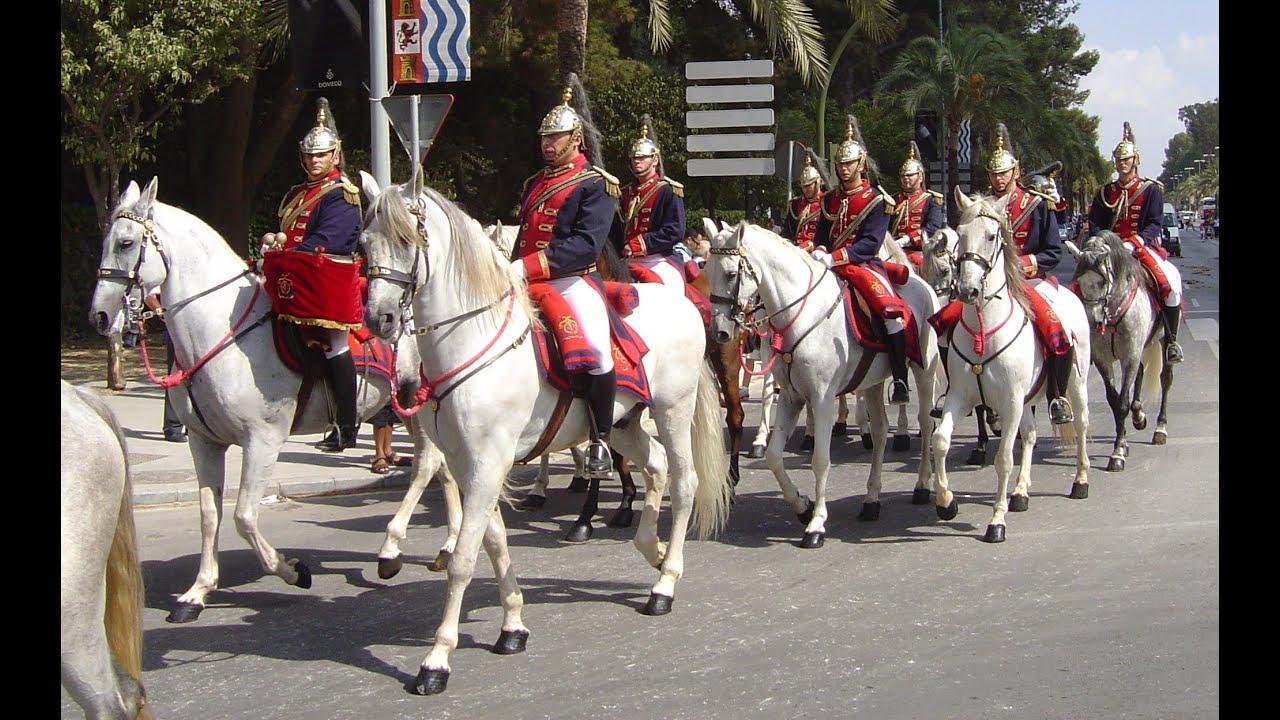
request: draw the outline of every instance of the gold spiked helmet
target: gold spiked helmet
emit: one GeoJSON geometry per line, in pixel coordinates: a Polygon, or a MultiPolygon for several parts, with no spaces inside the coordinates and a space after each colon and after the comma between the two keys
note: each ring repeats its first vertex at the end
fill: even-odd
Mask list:
{"type": "Polygon", "coordinates": [[[651,138],[649,125],[646,123],[641,126],[639,137],[632,144],[630,150],[630,157],[646,157],[658,155],[660,152],[656,142],[651,138]]]}
{"type": "Polygon", "coordinates": [[[329,107],[327,99],[322,97],[317,100],[317,114],[315,124],[299,142],[300,153],[308,154],[322,153],[331,150],[340,149],[341,143],[329,107]]]}
{"type": "Polygon", "coordinates": [[[1003,123],[999,123],[995,143],[995,148],[987,164],[987,170],[991,173],[1001,173],[1017,167],[1019,161],[1005,145],[1008,132],[1003,123]]]}
{"type": "Polygon", "coordinates": [[[867,153],[864,145],[855,136],[855,130],[853,116],[850,114],[846,127],[846,136],[844,141],[838,146],[835,158],[835,162],[840,163],[861,160],[865,158],[867,153]]]}
{"type": "Polygon", "coordinates": [[[1121,160],[1131,157],[1135,158],[1135,164],[1139,162],[1140,158],[1134,139],[1131,127],[1129,122],[1125,121],[1123,125],[1123,136],[1121,142],[1117,145],[1113,151],[1113,159],[1116,164],[1121,160]]]}
{"type": "Polygon", "coordinates": [[[562,93],[562,103],[552,108],[542,120],[538,132],[540,136],[572,131],[579,131],[583,128],[581,119],[578,114],[570,105],[572,98],[572,89],[566,85],[562,93]]]}
{"type": "Polygon", "coordinates": [[[805,164],[799,175],[798,182],[799,186],[803,188],[811,183],[821,181],[821,176],[818,170],[813,164],[810,156],[806,153],[805,160],[805,164]]]}
{"type": "Polygon", "coordinates": [[[909,156],[900,168],[900,175],[920,174],[924,175],[924,167],[920,161],[920,157],[916,143],[911,140],[909,150],[909,156]]]}

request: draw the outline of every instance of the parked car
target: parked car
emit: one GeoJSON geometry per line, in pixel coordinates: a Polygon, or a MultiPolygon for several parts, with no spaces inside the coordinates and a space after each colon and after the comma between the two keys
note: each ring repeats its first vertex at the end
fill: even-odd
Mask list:
{"type": "Polygon", "coordinates": [[[1167,203],[1163,204],[1162,230],[1162,244],[1170,255],[1181,257],[1180,232],[1176,212],[1172,204],[1167,203]]]}

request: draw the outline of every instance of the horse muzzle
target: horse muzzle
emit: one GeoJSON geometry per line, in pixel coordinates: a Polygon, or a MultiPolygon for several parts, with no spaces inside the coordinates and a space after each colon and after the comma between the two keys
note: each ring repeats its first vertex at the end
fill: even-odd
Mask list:
{"type": "Polygon", "coordinates": [[[376,312],[370,309],[366,309],[365,318],[365,326],[378,337],[385,340],[393,339],[397,335],[401,325],[400,317],[398,312],[376,312]]]}

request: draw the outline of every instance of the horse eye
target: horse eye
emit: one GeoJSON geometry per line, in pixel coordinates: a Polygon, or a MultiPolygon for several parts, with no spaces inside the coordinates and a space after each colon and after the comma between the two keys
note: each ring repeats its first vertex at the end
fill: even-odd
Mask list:
{"type": "Polygon", "coordinates": [[[119,246],[122,248],[126,248],[130,247],[134,244],[134,240],[130,238],[123,238],[119,240],[119,246]]]}

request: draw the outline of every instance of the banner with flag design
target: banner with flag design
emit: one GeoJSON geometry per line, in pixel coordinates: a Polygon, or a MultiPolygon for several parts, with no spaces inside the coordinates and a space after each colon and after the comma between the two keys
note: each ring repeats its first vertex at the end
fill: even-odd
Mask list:
{"type": "Polygon", "coordinates": [[[470,0],[390,0],[392,8],[390,15],[390,27],[391,81],[398,83],[433,83],[467,81],[471,80],[470,35],[470,0]]]}

